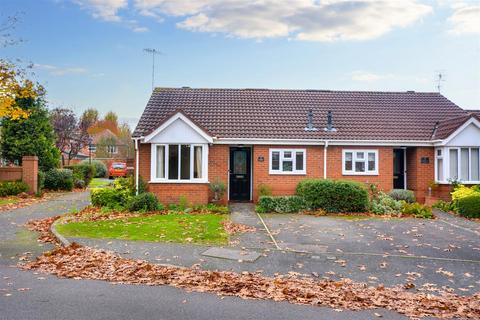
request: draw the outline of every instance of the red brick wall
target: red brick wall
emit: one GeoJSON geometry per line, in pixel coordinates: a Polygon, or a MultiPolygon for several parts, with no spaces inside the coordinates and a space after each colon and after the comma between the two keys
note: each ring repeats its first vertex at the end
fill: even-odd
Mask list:
{"type": "Polygon", "coordinates": [[[22,178],[22,167],[0,167],[0,181],[12,181],[21,180],[22,178]]]}
{"type": "MultiPolygon", "coordinates": [[[[148,187],[148,191],[155,193],[161,202],[165,204],[178,203],[180,197],[185,196],[190,204],[203,204],[208,203],[213,196],[209,190],[209,183],[149,183],[148,187]]],[[[228,175],[228,165],[229,149],[227,145],[215,145],[209,148],[209,181],[216,181],[217,178],[225,183],[227,187],[228,175]]],[[[150,180],[150,163],[151,144],[140,144],[139,153],[140,153],[139,162],[139,174],[145,182],[150,180]]],[[[226,203],[227,196],[226,191],[221,203],[226,203]]]]}
{"type": "Polygon", "coordinates": [[[323,146],[287,146],[265,145],[255,145],[253,148],[253,159],[252,163],[253,175],[253,198],[256,202],[258,198],[258,184],[265,184],[271,187],[273,195],[291,195],[295,193],[295,189],[298,182],[306,178],[323,178],[323,146]],[[306,169],[307,175],[270,175],[269,172],[269,148],[306,149],[307,158],[306,161],[306,169]],[[258,158],[260,156],[264,157],[264,162],[258,162],[258,158]]]}
{"type": "Polygon", "coordinates": [[[413,148],[407,148],[406,158],[407,156],[407,189],[414,191],[418,202],[422,203],[425,201],[425,197],[428,193],[428,188],[434,181],[434,148],[430,147],[411,147],[413,148]],[[429,163],[421,163],[421,157],[429,157],[429,163]]]}
{"type": "Polygon", "coordinates": [[[327,165],[327,177],[331,179],[338,179],[356,181],[364,183],[376,184],[380,190],[388,192],[393,188],[393,147],[367,146],[328,146],[327,165]],[[379,170],[377,175],[342,175],[342,153],[343,149],[369,149],[378,150],[379,170]]]}

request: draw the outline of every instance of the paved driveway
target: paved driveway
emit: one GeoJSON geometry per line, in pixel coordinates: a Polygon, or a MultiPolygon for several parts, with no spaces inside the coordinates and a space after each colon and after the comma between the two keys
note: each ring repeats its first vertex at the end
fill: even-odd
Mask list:
{"type": "Polygon", "coordinates": [[[433,284],[437,287],[446,287],[455,289],[458,294],[470,294],[480,290],[480,234],[477,223],[439,213],[439,219],[433,220],[409,219],[391,219],[369,218],[353,219],[337,217],[318,217],[302,215],[264,215],[264,219],[280,248],[300,252],[307,252],[304,256],[309,257],[298,262],[297,269],[307,273],[313,273],[334,278],[345,277],[360,281],[390,285],[412,283],[418,288],[426,284],[433,284]]]}

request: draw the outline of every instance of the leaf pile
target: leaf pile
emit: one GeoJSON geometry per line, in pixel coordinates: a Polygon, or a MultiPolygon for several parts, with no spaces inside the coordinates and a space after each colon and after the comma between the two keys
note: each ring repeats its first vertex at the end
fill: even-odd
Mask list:
{"type": "Polygon", "coordinates": [[[221,222],[226,232],[229,234],[243,233],[250,232],[255,232],[256,228],[255,227],[237,223],[235,223],[229,220],[226,220],[221,222]]]}
{"type": "Polygon", "coordinates": [[[29,270],[33,269],[66,278],[103,280],[118,283],[152,285],[170,285],[192,291],[214,293],[218,295],[235,296],[246,299],[270,299],[276,301],[287,301],[291,303],[314,305],[353,310],[361,310],[379,308],[387,308],[414,318],[431,316],[442,318],[452,318],[457,317],[473,319],[480,319],[480,293],[470,296],[460,296],[445,292],[438,296],[424,293],[407,292],[400,287],[386,288],[382,286],[374,287],[344,279],[340,281],[323,280],[319,281],[309,278],[298,278],[293,275],[265,277],[257,273],[242,272],[242,273],[211,271],[171,266],[155,265],[142,260],[127,259],[106,251],[73,244],[67,247],[60,247],[39,257],[33,262],[25,263],[22,267],[29,270]]]}
{"type": "Polygon", "coordinates": [[[58,219],[61,217],[59,216],[52,216],[54,217],[50,217],[42,219],[33,220],[29,220],[25,225],[29,230],[39,232],[40,234],[38,241],[46,243],[48,242],[51,243],[58,243],[58,241],[55,236],[51,233],[50,228],[53,223],[58,219]]]}

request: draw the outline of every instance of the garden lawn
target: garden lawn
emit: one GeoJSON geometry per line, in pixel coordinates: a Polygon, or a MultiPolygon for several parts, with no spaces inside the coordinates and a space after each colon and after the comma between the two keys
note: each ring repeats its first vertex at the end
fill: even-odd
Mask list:
{"type": "Polygon", "coordinates": [[[162,215],[139,217],[102,221],[77,222],[57,225],[57,231],[68,237],[105,238],[110,238],[128,240],[159,241],[185,243],[208,244],[222,245],[228,243],[228,236],[221,223],[228,217],[224,215],[203,214],[199,215],[177,214],[162,215]]]}
{"type": "Polygon", "coordinates": [[[90,188],[99,188],[106,187],[112,184],[112,181],[109,180],[104,178],[96,178],[92,179],[89,185],[90,188]]]}
{"type": "Polygon", "coordinates": [[[19,201],[18,199],[6,198],[0,198],[0,206],[2,205],[11,204],[15,203],[19,201]]]}

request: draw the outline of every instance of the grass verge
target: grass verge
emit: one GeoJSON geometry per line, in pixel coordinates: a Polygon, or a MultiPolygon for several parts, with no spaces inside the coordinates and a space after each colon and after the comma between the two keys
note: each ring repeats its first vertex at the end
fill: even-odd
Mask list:
{"type": "Polygon", "coordinates": [[[99,188],[106,187],[112,184],[113,182],[107,179],[103,178],[93,178],[89,185],[90,188],[99,188]]]}
{"type": "Polygon", "coordinates": [[[199,215],[177,214],[168,214],[166,215],[160,215],[100,221],[75,222],[57,225],[58,232],[68,237],[107,238],[130,240],[157,241],[185,243],[208,244],[220,245],[228,243],[228,236],[221,223],[221,222],[228,218],[223,215],[205,214],[199,215]]]}

